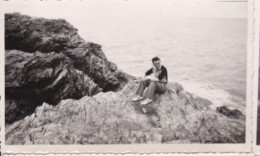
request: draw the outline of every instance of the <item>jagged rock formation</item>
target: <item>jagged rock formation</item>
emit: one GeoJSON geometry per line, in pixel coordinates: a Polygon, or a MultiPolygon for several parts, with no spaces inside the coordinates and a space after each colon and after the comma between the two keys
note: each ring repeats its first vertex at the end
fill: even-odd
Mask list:
{"type": "Polygon", "coordinates": [[[28,112],[33,112],[37,106],[41,105],[44,101],[52,104],[56,104],[61,101],[61,99],[73,98],[78,99],[86,95],[93,95],[99,92],[100,88],[87,75],[82,72],[75,69],[70,59],[63,54],[53,53],[42,53],[38,52],[32,53],[25,53],[20,51],[14,50],[7,50],[5,56],[6,57],[5,68],[6,72],[5,75],[6,83],[5,81],[6,93],[6,121],[9,122],[23,118],[24,116],[28,115],[28,112]]]}
{"type": "Polygon", "coordinates": [[[28,16],[17,14],[5,14],[5,46],[7,50],[14,49],[26,52],[31,53],[38,51],[45,53],[54,52],[62,53],[72,60],[72,62],[75,69],[82,71],[95,81],[94,82],[104,89],[104,91],[115,90],[120,86],[120,81],[117,76],[118,72],[114,73],[117,69],[116,65],[108,61],[102,50],[100,45],[89,42],[85,42],[78,34],[76,29],[71,25],[62,19],[56,20],[52,19],[52,20],[40,18],[33,18],[28,16]]]}
{"type": "Polygon", "coordinates": [[[73,100],[71,99],[63,100],[56,106],[52,106],[45,103],[37,108],[33,114],[20,121],[14,123],[6,127],[6,143],[9,144],[119,144],[142,143],[240,143],[245,142],[245,120],[241,118],[230,118],[210,108],[211,102],[186,92],[182,88],[178,83],[169,83],[167,92],[160,96],[158,96],[156,101],[145,106],[141,106],[137,103],[129,101],[138,85],[134,82],[129,82],[127,86],[122,90],[118,92],[113,92],[99,93],[92,97],[86,96],[79,100],[73,100]]]}
{"type": "Polygon", "coordinates": [[[89,42],[85,42],[77,33],[77,29],[62,19],[56,20],[51,20],[40,18],[34,18],[15,13],[5,15],[5,40],[6,54],[5,58],[6,62],[5,67],[6,74],[5,75],[6,84],[5,88],[6,94],[6,122],[10,123],[18,120],[33,112],[35,108],[45,102],[54,105],[58,103],[62,99],[71,98],[78,99],[86,95],[93,95],[100,91],[118,91],[126,84],[130,76],[119,71],[114,63],[108,61],[102,50],[100,45],[89,42]]]}
{"type": "Polygon", "coordinates": [[[230,118],[241,119],[245,120],[245,117],[242,113],[242,112],[237,109],[231,110],[225,106],[220,106],[222,107],[219,107],[215,110],[218,112],[230,118]]]}

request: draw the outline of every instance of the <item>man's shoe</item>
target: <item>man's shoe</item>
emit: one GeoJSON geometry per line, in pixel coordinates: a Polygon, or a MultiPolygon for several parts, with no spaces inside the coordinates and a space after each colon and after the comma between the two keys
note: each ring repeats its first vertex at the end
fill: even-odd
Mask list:
{"type": "Polygon", "coordinates": [[[142,97],[138,95],[138,96],[135,97],[131,100],[134,102],[135,102],[139,101],[143,99],[143,97],[142,97]]]}
{"type": "Polygon", "coordinates": [[[148,98],[144,100],[139,104],[143,105],[146,105],[152,102],[152,100],[148,98]]]}

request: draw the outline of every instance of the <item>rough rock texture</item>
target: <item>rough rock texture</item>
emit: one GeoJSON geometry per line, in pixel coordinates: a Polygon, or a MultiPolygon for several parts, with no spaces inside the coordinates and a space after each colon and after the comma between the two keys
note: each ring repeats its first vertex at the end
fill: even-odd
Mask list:
{"type": "Polygon", "coordinates": [[[15,13],[15,14],[5,14],[5,42],[6,54],[5,59],[6,63],[5,67],[6,93],[6,123],[16,121],[33,112],[35,108],[45,102],[54,105],[61,101],[59,100],[69,98],[78,99],[86,95],[93,95],[101,91],[118,91],[127,83],[130,76],[118,70],[115,64],[108,61],[102,50],[100,45],[89,42],[85,42],[77,33],[77,29],[62,19],[56,20],[51,20],[40,18],[34,18],[15,13]]]}
{"type": "Polygon", "coordinates": [[[242,114],[242,112],[237,109],[231,110],[225,106],[220,106],[222,107],[218,107],[217,110],[216,108],[217,112],[221,113],[226,116],[231,118],[240,119],[244,119],[245,121],[245,116],[246,115],[242,114]]]}
{"type": "Polygon", "coordinates": [[[39,51],[45,53],[54,52],[58,53],[62,53],[72,60],[72,62],[75,69],[82,71],[90,77],[101,88],[105,91],[116,90],[123,87],[119,84],[124,85],[126,80],[122,76],[117,69],[116,65],[108,61],[105,55],[102,50],[100,45],[89,42],[85,42],[78,34],[76,29],[66,21],[62,19],[55,20],[53,19],[34,18],[16,13],[12,14],[5,14],[5,46],[7,50],[13,49],[20,50],[26,52],[33,53],[39,51]]]}
{"type": "Polygon", "coordinates": [[[113,92],[99,93],[92,97],[86,96],[79,100],[73,100],[71,99],[63,100],[56,106],[52,106],[45,103],[36,109],[35,113],[25,118],[6,127],[6,143],[9,144],[118,144],[141,143],[240,143],[245,142],[245,120],[240,118],[238,119],[230,118],[210,108],[211,102],[186,92],[182,88],[179,84],[175,83],[168,84],[168,89],[166,93],[160,96],[152,103],[142,107],[138,102],[133,104],[130,100],[137,86],[136,82],[130,82],[120,92],[113,92]]]}
{"type": "Polygon", "coordinates": [[[71,61],[68,57],[63,54],[53,53],[43,53],[39,52],[31,53],[25,53],[20,51],[14,50],[6,50],[5,57],[6,57],[5,68],[5,76],[6,102],[6,121],[10,122],[21,119],[30,113],[34,112],[35,108],[45,102],[52,104],[56,104],[61,101],[61,99],[73,98],[78,99],[86,95],[93,95],[100,91],[98,85],[93,82],[92,79],[82,72],[75,69],[71,61]]]}

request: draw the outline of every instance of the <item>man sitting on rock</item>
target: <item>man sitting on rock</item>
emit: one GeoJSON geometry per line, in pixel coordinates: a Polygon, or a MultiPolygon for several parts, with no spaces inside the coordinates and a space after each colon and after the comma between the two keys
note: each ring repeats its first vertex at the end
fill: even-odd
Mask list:
{"type": "Polygon", "coordinates": [[[154,98],[154,94],[157,93],[161,94],[165,92],[166,90],[166,85],[168,81],[167,70],[162,64],[161,66],[161,60],[157,57],[152,58],[153,66],[154,66],[145,73],[145,77],[141,80],[137,90],[136,92],[136,96],[131,100],[134,101],[134,102],[142,100],[140,104],[145,105],[151,102],[154,98]]]}

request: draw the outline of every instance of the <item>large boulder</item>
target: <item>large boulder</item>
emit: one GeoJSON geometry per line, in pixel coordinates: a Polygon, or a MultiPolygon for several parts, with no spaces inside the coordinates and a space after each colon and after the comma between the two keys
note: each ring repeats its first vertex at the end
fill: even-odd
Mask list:
{"type": "Polygon", "coordinates": [[[5,14],[5,47],[8,51],[14,49],[26,52],[31,53],[38,51],[45,53],[55,52],[62,53],[72,60],[72,62],[75,69],[77,69],[83,72],[89,76],[97,85],[105,91],[110,91],[117,90],[123,86],[127,80],[117,69],[116,65],[108,61],[105,55],[102,50],[100,45],[90,42],[86,42],[77,34],[77,29],[63,19],[53,19],[33,18],[29,16],[21,15],[18,12],[13,14],[5,14]]]}
{"type": "Polygon", "coordinates": [[[5,56],[6,60],[5,65],[5,85],[6,101],[5,106],[6,122],[11,122],[18,120],[31,113],[34,112],[35,108],[40,105],[44,102],[51,104],[56,104],[63,99],[71,98],[78,99],[86,95],[90,96],[98,93],[100,89],[97,84],[94,83],[92,79],[82,72],[74,68],[72,62],[68,57],[61,53],[43,53],[39,52],[31,53],[26,53],[16,50],[6,50],[5,56]]]}
{"type": "Polygon", "coordinates": [[[100,45],[90,42],[86,42],[78,35],[77,30],[63,19],[56,20],[52,19],[34,18],[16,13],[5,15],[5,46],[6,50],[5,63],[5,78],[6,82],[5,86],[6,98],[6,122],[9,123],[16,121],[33,112],[35,108],[45,102],[54,105],[60,102],[60,100],[69,98],[78,99],[86,95],[91,96],[101,91],[117,91],[123,88],[131,76],[120,71],[114,63],[108,61],[102,50],[100,45]]]}
{"type": "Polygon", "coordinates": [[[141,106],[138,102],[130,102],[137,87],[137,83],[131,81],[120,92],[113,92],[99,93],[91,97],[86,96],[78,100],[69,99],[61,101],[58,105],[54,106],[45,103],[37,108],[33,114],[15,123],[6,126],[6,144],[12,145],[15,144],[120,144],[153,143],[234,143],[245,143],[245,118],[240,118],[228,117],[211,108],[212,103],[208,100],[206,100],[184,91],[180,84],[176,83],[169,83],[166,93],[158,96],[155,101],[145,106],[141,106]]]}

